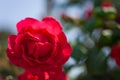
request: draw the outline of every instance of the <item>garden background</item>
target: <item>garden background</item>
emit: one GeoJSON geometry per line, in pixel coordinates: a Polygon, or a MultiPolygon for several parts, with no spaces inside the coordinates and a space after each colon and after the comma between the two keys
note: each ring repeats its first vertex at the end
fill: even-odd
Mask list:
{"type": "Polygon", "coordinates": [[[16,33],[15,26],[18,21],[26,17],[34,17],[38,19],[40,19],[45,16],[49,15],[53,16],[58,19],[61,23],[68,40],[70,43],[72,47],[73,51],[71,56],[67,63],[63,67],[70,80],[120,80],[120,68],[115,62],[115,60],[110,57],[111,48],[115,45],[119,45],[120,43],[120,0],[36,0],[32,2],[31,0],[26,0],[24,3],[24,0],[21,0],[21,3],[14,1],[15,0],[8,2],[10,1],[5,0],[4,2],[0,1],[2,5],[0,5],[0,12],[1,10],[0,17],[1,15],[0,22],[0,80],[15,80],[18,74],[20,74],[23,70],[11,64],[6,56],[7,41],[8,35],[15,33],[16,33]],[[10,20],[6,20],[8,19],[8,16],[10,20]]]}

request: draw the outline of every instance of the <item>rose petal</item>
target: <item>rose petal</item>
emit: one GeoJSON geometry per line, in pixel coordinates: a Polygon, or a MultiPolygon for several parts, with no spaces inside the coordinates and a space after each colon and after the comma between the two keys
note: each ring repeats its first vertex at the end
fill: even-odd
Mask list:
{"type": "Polygon", "coordinates": [[[56,56],[54,58],[55,63],[56,61],[56,64],[63,65],[68,59],[72,52],[72,49],[69,43],[67,43],[67,40],[64,33],[62,32],[58,35],[59,43],[57,46],[59,48],[57,52],[58,52],[56,56]]]}
{"type": "Polygon", "coordinates": [[[22,74],[18,76],[18,80],[67,80],[67,77],[65,73],[59,70],[60,71],[37,71],[38,73],[37,74],[34,72],[26,71],[22,74]]]}
{"type": "MultiPolygon", "coordinates": [[[[67,39],[64,33],[62,31],[58,36],[59,42],[63,44],[65,43],[67,43],[67,39]]],[[[63,46],[64,46],[65,45],[63,45],[63,46]]]]}
{"type": "Polygon", "coordinates": [[[38,57],[41,59],[45,59],[49,57],[50,56],[53,49],[53,45],[51,43],[45,42],[47,43],[40,43],[36,44],[36,50],[37,48],[36,53],[37,55],[38,53],[38,57]]]}
{"type": "Polygon", "coordinates": [[[14,50],[15,42],[15,40],[17,36],[15,35],[10,35],[8,38],[8,48],[14,50]]]}
{"type": "Polygon", "coordinates": [[[70,45],[67,41],[67,39],[64,33],[62,31],[58,36],[59,42],[60,42],[63,49],[63,52],[70,55],[72,51],[72,47],[70,45]]]}
{"type": "Polygon", "coordinates": [[[36,19],[32,18],[27,18],[23,20],[21,20],[21,21],[17,23],[17,28],[18,34],[22,33],[29,32],[33,33],[40,30],[41,29],[43,29],[47,26],[45,24],[36,19]]]}
{"type": "Polygon", "coordinates": [[[45,42],[52,42],[50,43],[54,42],[54,36],[50,34],[45,30],[41,30],[43,31],[39,32],[39,35],[38,33],[36,34],[31,34],[35,37],[38,38],[40,42],[44,43],[45,42]]]}
{"type": "Polygon", "coordinates": [[[29,66],[29,64],[24,61],[21,57],[22,56],[15,55],[16,53],[15,54],[11,54],[11,52],[8,48],[6,52],[8,57],[11,62],[12,63],[17,66],[24,68],[30,67],[29,66]]]}
{"type": "Polygon", "coordinates": [[[44,18],[41,20],[45,23],[43,24],[48,24],[49,25],[47,29],[52,33],[54,33],[54,35],[56,35],[60,33],[62,31],[62,27],[58,21],[52,17],[49,16],[44,18]]]}
{"type": "Polygon", "coordinates": [[[17,36],[17,37],[15,41],[16,43],[20,43],[21,45],[21,41],[25,40],[29,40],[27,39],[34,41],[38,41],[36,42],[40,41],[39,38],[36,37],[31,34],[32,33],[27,32],[25,33],[17,36]]]}
{"type": "MultiPolygon", "coordinates": [[[[18,56],[20,55],[16,52],[16,42],[15,41],[17,37],[16,35],[11,35],[10,37],[9,35],[8,42],[8,47],[6,52],[8,57],[11,62],[17,66],[26,67],[28,64],[24,61],[23,60],[21,57],[22,56],[18,56]]],[[[20,48],[20,47],[19,46],[19,48],[20,48]]]]}
{"type": "Polygon", "coordinates": [[[69,58],[72,52],[72,48],[71,48],[70,44],[66,44],[66,48],[65,46],[63,50],[62,49],[62,54],[63,58],[60,62],[59,64],[63,65],[69,58]]]}

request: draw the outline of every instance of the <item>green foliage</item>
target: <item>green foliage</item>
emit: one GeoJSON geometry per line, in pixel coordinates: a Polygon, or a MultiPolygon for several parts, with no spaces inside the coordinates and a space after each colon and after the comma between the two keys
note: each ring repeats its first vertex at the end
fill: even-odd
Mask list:
{"type": "Polygon", "coordinates": [[[8,37],[11,33],[7,31],[0,31],[0,79],[3,80],[9,80],[7,79],[12,80],[15,78],[12,78],[17,76],[17,73],[18,75],[21,71],[22,70],[12,65],[8,60],[7,56],[6,56],[7,42],[8,37]]]}
{"type": "Polygon", "coordinates": [[[71,57],[73,57],[77,62],[81,61],[85,58],[87,54],[80,49],[83,49],[84,47],[80,45],[82,44],[77,43],[78,44],[74,46],[73,49],[74,54],[71,55],[71,57]]]}
{"type": "MultiPolygon", "coordinates": [[[[74,42],[77,44],[72,45],[73,49],[72,57],[76,60],[77,63],[74,65],[72,66],[75,66],[79,64],[82,66],[84,65],[85,67],[85,71],[82,73],[87,73],[83,75],[80,74],[77,78],[70,80],[120,80],[119,73],[120,75],[120,68],[115,65],[115,63],[108,64],[111,62],[111,57],[109,56],[111,47],[114,45],[120,44],[120,13],[119,2],[120,0],[93,0],[94,6],[93,11],[92,9],[92,14],[89,19],[90,20],[86,20],[84,17],[75,22],[74,23],[74,18],[72,22],[70,22],[72,25],[70,29],[69,27],[69,30],[67,30],[67,27],[66,30],[68,31],[73,28],[74,28],[73,26],[80,28],[81,31],[80,32],[82,31],[82,34],[81,34],[85,39],[82,40],[84,41],[78,40],[82,37],[81,36],[78,36],[76,40],[74,42]],[[104,8],[101,4],[105,2],[108,2],[107,8],[104,8]],[[110,2],[111,6],[108,6],[110,2]],[[110,67],[113,66],[112,68],[110,67]],[[77,22],[79,23],[76,23],[77,22]],[[108,48],[105,48],[106,47],[108,48]],[[83,63],[80,63],[81,62],[83,63]]],[[[77,1],[73,3],[74,5],[76,4],[77,6],[78,2],[83,0],[75,0],[77,1]]],[[[67,71],[69,72],[72,68],[71,66],[67,71]]],[[[71,2],[69,3],[73,4],[71,2]]],[[[68,6],[70,6],[69,4],[68,6]]],[[[104,6],[106,7],[106,5],[104,6]]],[[[72,18],[71,19],[72,21],[72,18]]]]}

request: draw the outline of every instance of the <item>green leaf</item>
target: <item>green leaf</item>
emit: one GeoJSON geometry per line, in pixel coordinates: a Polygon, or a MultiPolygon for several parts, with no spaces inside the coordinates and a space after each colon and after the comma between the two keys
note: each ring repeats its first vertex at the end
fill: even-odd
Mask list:
{"type": "Polygon", "coordinates": [[[107,68],[107,58],[106,57],[98,47],[98,49],[96,48],[91,50],[90,50],[88,54],[88,58],[86,62],[88,73],[92,75],[100,75],[106,72],[107,68]]]}
{"type": "Polygon", "coordinates": [[[86,58],[86,55],[81,49],[85,48],[80,44],[78,44],[73,47],[73,52],[71,56],[77,61],[77,62],[82,61],[86,58]]]}

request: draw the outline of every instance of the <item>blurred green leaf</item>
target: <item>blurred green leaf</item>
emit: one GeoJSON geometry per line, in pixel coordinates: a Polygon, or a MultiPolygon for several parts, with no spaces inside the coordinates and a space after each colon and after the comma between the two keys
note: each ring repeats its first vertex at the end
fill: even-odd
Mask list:
{"type": "Polygon", "coordinates": [[[81,62],[86,58],[86,54],[83,52],[82,52],[81,48],[81,44],[77,43],[78,44],[73,47],[73,52],[71,56],[78,62],[81,61],[81,62]]]}
{"type": "Polygon", "coordinates": [[[94,49],[89,51],[88,56],[88,58],[86,62],[88,73],[92,75],[100,75],[105,73],[107,69],[107,59],[105,55],[100,51],[101,50],[96,48],[94,49]]]}

